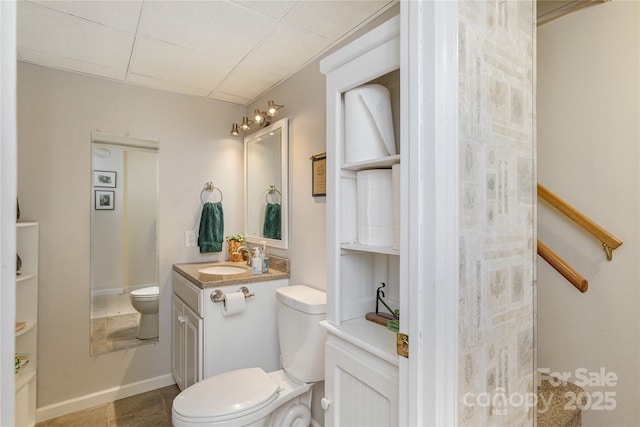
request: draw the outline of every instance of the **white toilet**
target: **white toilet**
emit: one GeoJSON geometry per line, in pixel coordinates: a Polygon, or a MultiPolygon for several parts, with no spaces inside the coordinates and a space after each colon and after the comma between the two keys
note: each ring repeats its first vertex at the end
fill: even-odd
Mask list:
{"type": "Polygon", "coordinates": [[[260,368],[239,369],[207,378],[182,391],[173,401],[172,418],[174,427],[194,426],[237,427],[241,426],[264,427],[307,427],[310,423],[311,388],[314,382],[324,380],[324,350],[325,332],[317,323],[326,318],[326,294],[319,290],[300,285],[280,288],[276,290],[277,308],[277,321],[283,370],[267,373],[260,368]]]}
{"type": "Polygon", "coordinates": [[[131,291],[130,294],[131,305],[141,314],[137,331],[136,338],[141,339],[153,339],[158,337],[158,321],[159,299],[159,286],[151,286],[131,291]]]}

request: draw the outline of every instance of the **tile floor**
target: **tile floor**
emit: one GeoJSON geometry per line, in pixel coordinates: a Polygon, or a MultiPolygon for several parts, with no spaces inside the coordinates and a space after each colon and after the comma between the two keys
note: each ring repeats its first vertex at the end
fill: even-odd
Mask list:
{"type": "Polygon", "coordinates": [[[172,403],[179,390],[177,385],[173,385],[97,406],[49,420],[36,424],[36,427],[158,427],[171,427],[171,413],[172,403]]]}

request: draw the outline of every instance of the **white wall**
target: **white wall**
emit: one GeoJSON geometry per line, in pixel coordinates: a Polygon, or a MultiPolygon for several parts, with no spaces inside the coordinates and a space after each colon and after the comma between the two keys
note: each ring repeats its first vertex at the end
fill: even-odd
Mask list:
{"type": "Polygon", "coordinates": [[[229,126],[245,112],[242,107],[205,99],[167,93],[22,63],[18,67],[18,169],[18,191],[23,218],[40,221],[40,260],[38,404],[40,408],[116,387],[170,374],[170,319],[171,271],[173,263],[218,259],[215,255],[200,255],[196,248],[184,248],[184,230],[196,228],[201,206],[199,196],[206,181],[212,181],[224,192],[225,234],[242,231],[242,172],[243,147],[239,139],[229,137],[229,126]],[[160,331],[159,343],[93,357],[89,357],[90,275],[89,251],[91,179],[91,130],[96,130],[159,138],[160,142],[159,167],[160,174],[159,229],[159,279],[161,288],[160,331]]]}
{"type": "Polygon", "coordinates": [[[583,412],[583,425],[637,426],[640,421],[638,398],[640,394],[640,292],[639,245],[640,212],[638,201],[640,194],[639,121],[640,113],[640,3],[616,0],[565,16],[538,29],[538,181],[625,242],[614,254],[612,262],[607,262],[599,241],[541,202],[539,206],[538,229],[540,239],[590,281],[588,293],[581,294],[540,258],[538,262],[538,366],[559,372],[567,370],[576,381],[575,370],[581,368],[598,372],[601,367],[617,374],[619,381],[615,387],[585,388],[597,399],[597,392],[615,392],[616,410],[587,410],[583,412]]]}
{"type": "Polygon", "coordinates": [[[111,155],[105,158],[92,153],[93,161],[92,170],[111,171],[116,172],[116,184],[121,188],[102,188],[92,186],[90,201],[90,211],[93,233],[92,238],[95,243],[91,249],[91,290],[96,291],[121,290],[126,287],[123,279],[124,269],[122,252],[123,244],[123,193],[122,189],[123,173],[123,149],[110,149],[111,155]],[[95,210],[95,191],[114,191],[114,210],[95,210]]]}
{"type": "Polygon", "coordinates": [[[157,283],[157,223],[158,215],[157,211],[158,201],[158,154],[149,152],[132,150],[128,150],[125,155],[126,161],[126,187],[122,188],[125,193],[127,206],[125,228],[124,234],[128,237],[125,250],[125,262],[127,274],[125,285],[129,288],[138,287],[157,283]]]}

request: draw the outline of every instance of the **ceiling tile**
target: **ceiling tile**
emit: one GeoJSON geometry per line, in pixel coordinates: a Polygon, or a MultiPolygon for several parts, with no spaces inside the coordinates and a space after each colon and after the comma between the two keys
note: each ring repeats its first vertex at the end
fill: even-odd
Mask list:
{"type": "Polygon", "coordinates": [[[212,99],[243,105],[244,106],[250,103],[252,100],[251,98],[247,98],[222,92],[212,92],[208,97],[212,99]]]}
{"type": "Polygon", "coordinates": [[[186,85],[176,84],[172,82],[163,81],[152,77],[140,75],[133,73],[128,74],[127,81],[134,84],[160,90],[177,93],[188,95],[201,96],[207,96],[209,90],[194,87],[186,85]]]}
{"type": "Polygon", "coordinates": [[[331,0],[327,1],[299,1],[285,18],[284,21],[299,28],[307,30],[331,40],[336,41],[391,2],[386,0],[348,1],[342,0],[331,0]]]}
{"type": "MultiPolygon", "coordinates": [[[[26,2],[18,2],[17,15],[17,50],[26,49],[46,53],[50,58],[58,56],[68,63],[87,63],[96,66],[120,71],[123,79],[128,64],[134,37],[132,34],[99,24],[26,2]]],[[[28,56],[25,52],[23,57],[28,56]]]]}
{"type": "Polygon", "coordinates": [[[242,63],[246,67],[263,70],[284,77],[296,71],[303,65],[329,47],[331,42],[328,40],[312,34],[298,30],[285,24],[281,24],[259,47],[250,53],[242,63]]]}
{"type": "Polygon", "coordinates": [[[126,1],[33,1],[33,3],[78,17],[119,29],[128,32],[135,33],[142,5],[142,1],[135,1],[130,0],[126,1]]]}
{"type": "Polygon", "coordinates": [[[296,1],[274,0],[262,0],[256,1],[234,0],[234,2],[250,8],[256,11],[267,15],[277,19],[282,19],[291,9],[295,5],[296,1]]]}
{"type": "Polygon", "coordinates": [[[217,87],[215,91],[227,93],[250,99],[254,99],[280,81],[283,77],[259,70],[238,66],[222,84],[217,87]]]}
{"type": "Polygon", "coordinates": [[[126,72],[126,67],[111,68],[107,66],[93,63],[84,62],[73,59],[51,54],[46,52],[24,48],[18,48],[17,55],[17,60],[31,63],[48,67],[76,72],[107,78],[118,80],[124,80],[126,72]]]}
{"type": "Polygon", "coordinates": [[[187,85],[204,89],[208,89],[206,94],[219,84],[226,75],[233,69],[236,64],[231,62],[217,59],[198,53],[190,51],[182,47],[156,40],[139,37],[136,42],[133,56],[130,67],[130,72],[180,84],[187,85]]]}
{"type": "Polygon", "coordinates": [[[238,62],[265,36],[275,27],[277,21],[234,3],[225,1],[187,2],[145,2],[140,20],[139,35],[165,41],[183,46],[191,50],[209,54],[215,57],[232,61],[238,62]]]}

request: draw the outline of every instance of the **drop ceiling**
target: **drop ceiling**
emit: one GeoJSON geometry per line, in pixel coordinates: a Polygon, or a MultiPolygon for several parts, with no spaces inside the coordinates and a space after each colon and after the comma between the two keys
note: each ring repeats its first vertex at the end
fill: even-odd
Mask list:
{"type": "Polygon", "coordinates": [[[18,2],[17,20],[18,60],[48,67],[76,72],[152,88],[246,105],[338,43],[354,31],[392,6],[398,0],[346,1],[309,0],[215,1],[22,1],[18,2]]]}

